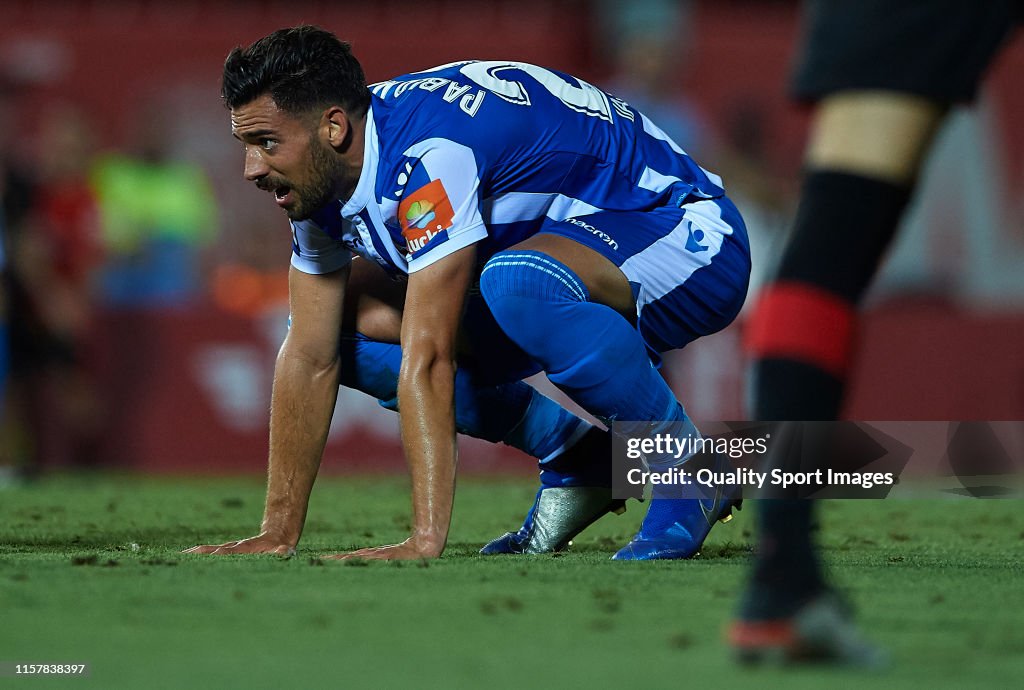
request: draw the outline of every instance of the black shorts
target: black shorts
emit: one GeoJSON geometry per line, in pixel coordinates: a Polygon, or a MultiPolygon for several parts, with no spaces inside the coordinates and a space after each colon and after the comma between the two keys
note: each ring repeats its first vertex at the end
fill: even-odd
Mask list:
{"type": "Polygon", "coordinates": [[[974,98],[985,70],[1024,16],[1024,2],[1016,0],[806,0],[803,39],[791,83],[792,95],[799,100],[814,101],[832,93],[848,90],[890,90],[918,95],[944,103],[970,102],[974,98]]]}

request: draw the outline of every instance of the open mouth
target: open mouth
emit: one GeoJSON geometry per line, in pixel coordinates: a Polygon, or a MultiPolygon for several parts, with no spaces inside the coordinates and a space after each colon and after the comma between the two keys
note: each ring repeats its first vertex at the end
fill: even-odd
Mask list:
{"type": "Polygon", "coordinates": [[[274,189],[275,200],[278,205],[285,205],[291,199],[291,188],[287,186],[281,186],[274,189]]]}

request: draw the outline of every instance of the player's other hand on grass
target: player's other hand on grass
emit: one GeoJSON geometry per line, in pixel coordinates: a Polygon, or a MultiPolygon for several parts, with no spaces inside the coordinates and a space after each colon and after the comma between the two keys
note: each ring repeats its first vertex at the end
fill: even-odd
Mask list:
{"type": "Polygon", "coordinates": [[[184,553],[222,555],[239,554],[274,554],[284,556],[291,556],[295,554],[295,548],[293,544],[286,543],[281,539],[271,536],[266,533],[262,533],[249,538],[217,545],[198,545],[183,551],[184,553]]]}
{"type": "Polygon", "coordinates": [[[413,560],[437,558],[441,555],[445,543],[430,539],[419,539],[415,537],[411,537],[400,544],[366,548],[346,553],[325,556],[326,559],[344,560],[353,559],[380,560],[413,560]]]}

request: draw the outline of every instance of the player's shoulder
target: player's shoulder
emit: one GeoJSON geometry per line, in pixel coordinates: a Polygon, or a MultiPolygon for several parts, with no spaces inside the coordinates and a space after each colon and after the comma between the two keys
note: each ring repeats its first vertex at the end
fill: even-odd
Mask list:
{"type": "Polygon", "coordinates": [[[400,75],[386,81],[370,85],[374,113],[382,143],[390,149],[402,144],[410,145],[423,140],[451,141],[481,151],[494,147],[501,138],[494,136],[499,132],[507,135],[522,125],[527,113],[492,88],[492,84],[481,78],[474,70],[493,63],[469,60],[450,63],[417,72],[400,75]]]}
{"type": "Polygon", "coordinates": [[[477,118],[487,94],[484,89],[461,74],[460,67],[470,63],[463,61],[440,66],[426,70],[401,75],[369,86],[376,108],[404,131],[415,132],[424,127],[448,129],[457,133],[461,124],[464,128],[477,118]]]}

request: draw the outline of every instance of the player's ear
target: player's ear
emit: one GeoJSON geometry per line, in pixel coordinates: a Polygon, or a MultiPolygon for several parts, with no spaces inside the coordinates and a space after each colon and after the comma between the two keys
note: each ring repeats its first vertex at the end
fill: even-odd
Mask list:
{"type": "Polygon", "coordinates": [[[341,107],[333,106],[324,111],[322,125],[326,132],[327,140],[330,146],[336,149],[342,149],[348,137],[351,126],[346,113],[341,107]]]}

